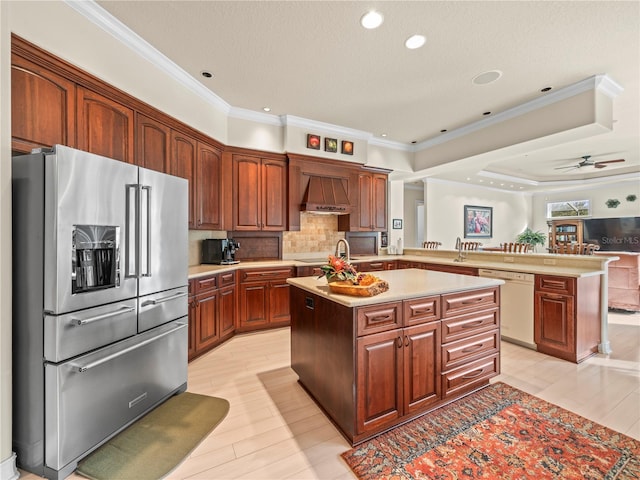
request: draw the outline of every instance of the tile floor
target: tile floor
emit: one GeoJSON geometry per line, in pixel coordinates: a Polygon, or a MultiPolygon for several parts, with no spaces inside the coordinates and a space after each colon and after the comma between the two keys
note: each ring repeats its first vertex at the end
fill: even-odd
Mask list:
{"type": "MultiPolygon", "coordinates": [[[[297,377],[290,367],[289,328],[238,336],[189,364],[189,391],[227,398],[232,405],[228,416],[168,478],[173,479],[254,479],[258,480],[307,479],[355,479],[339,456],[349,445],[297,383],[297,377]]],[[[502,374],[494,380],[504,382],[640,440],[640,313],[609,313],[610,339],[613,352],[610,356],[597,355],[578,365],[557,359],[508,343],[502,342],[502,374]]],[[[39,477],[25,473],[24,479],[33,480],[39,477]]],[[[72,474],[73,479],[84,478],[72,474]]]]}

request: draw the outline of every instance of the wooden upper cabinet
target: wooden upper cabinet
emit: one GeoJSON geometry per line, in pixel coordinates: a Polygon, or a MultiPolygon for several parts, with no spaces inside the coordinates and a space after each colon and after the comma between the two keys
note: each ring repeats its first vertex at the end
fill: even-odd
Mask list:
{"type": "Polygon", "coordinates": [[[77,86],[77,148],[110,158],[134,164],[134,110],[86,88],[77,86]]]}
{"type": "Polygon", "coordinates": [[[223,210],[222,159],[220,150],[212,146],[198,142],[197,146],[196,175],[195,185],[197,216],[196,228],[214,230],[223,230],[223,220],[222,216],[223,210]]]}
{"type": "Polygon", "coordinates": [[[233,190],[234,194],[233,209],[233,230],[240,231],[254,231],[258,230],[269,231],[286,231],[287,185],[287,165],[285,160],[269,159],[251,156],[235,155],[233,159],[233,190]]]}
{"type": "Polygon", "coordinates": [[[33,148],[48,147],[58,144],[75,147],[75,114],[76,95],[74,83],[17,55],[12,54],[11,86],[11,118],[12,152],[29,153],[33,148]]]}
{"type": "Polygon", "coordinates": [[[386,231],[387,227],[386,202],[386,197],[387,175],[379,174],[368,172],[361,172],[358,177],[359,197],[359,215],[358,230],[363,231],[386,231]]]}
{"type": "Polygon", "coordinates": [[[167,126],[142,114],[137,113],[136,116],[136,156],[135,163],[142,167],[161,172],[166,173],[170,172],[171,133],[171,129],[167,126]]]}
{"type": "Polygon", "coordinates": [[[267,159],[263,159],[262,164],[262,230],[279,231],[283,231],[287,229],[286,215],[287,197],[287,166],[285,161],[267,159]]]}
{"type": "Polygon", "coordinates": [[[196,224],[195,217],[195,172],[196,164],[197,144],[196,140],[186,135],[172,130],[171,137],[170,174],[187,179],[189,182],[189,228],[195,228],[196,224]]]}

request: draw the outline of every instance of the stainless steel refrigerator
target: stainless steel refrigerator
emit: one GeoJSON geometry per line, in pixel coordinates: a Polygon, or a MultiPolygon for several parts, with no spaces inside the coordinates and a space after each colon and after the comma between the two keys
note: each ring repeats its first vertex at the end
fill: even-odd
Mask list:
{"type": "Polygon", "coordinates": [[[186,180],[56,144],[53,149],[12,158],[13,232],[13,441],[19,467],[50,479],[66,478],[76,467],[78,461],[118,432],[174,394],[185,390],[187,380],[188,184],[186,180]]]}

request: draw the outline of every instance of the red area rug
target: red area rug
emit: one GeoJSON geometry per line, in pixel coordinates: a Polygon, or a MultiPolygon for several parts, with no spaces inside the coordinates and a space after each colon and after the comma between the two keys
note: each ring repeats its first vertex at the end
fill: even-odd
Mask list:
{"type": "Polygon", "coordinates": [[[397,428],[346,452],[342,456],[358,478],[371,480],[452,479],[608,479],[612,480],[640,479],[640,442],[505,384],[497,383],[397,428]]]}

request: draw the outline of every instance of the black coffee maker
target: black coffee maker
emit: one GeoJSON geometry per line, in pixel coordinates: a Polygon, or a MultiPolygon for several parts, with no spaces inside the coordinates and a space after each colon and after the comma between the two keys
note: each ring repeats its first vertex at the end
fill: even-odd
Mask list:
{"type": "Polygon", "coordinates": [[[202,258],[201,263],[206,264],[215,264],[226,265],[239,263],[239,260],[235,260],[235,254],[237,249],[240,248],[240,244],[232,239],[206,239],[202,241],[202,258]]]}

